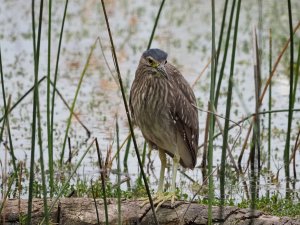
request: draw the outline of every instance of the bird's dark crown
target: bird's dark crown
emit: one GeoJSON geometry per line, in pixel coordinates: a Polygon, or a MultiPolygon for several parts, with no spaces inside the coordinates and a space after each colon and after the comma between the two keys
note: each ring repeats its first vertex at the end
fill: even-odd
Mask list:
{"type": "Polygon", "coordinates": [[[167,60],[167,58],[168,54],[165,52],[159,49],[150,49],[146,51],[145,51],[142,56],[145,58],[149,57],[150,56],[155,60],[159,62],[162,62],[167,60]]]}

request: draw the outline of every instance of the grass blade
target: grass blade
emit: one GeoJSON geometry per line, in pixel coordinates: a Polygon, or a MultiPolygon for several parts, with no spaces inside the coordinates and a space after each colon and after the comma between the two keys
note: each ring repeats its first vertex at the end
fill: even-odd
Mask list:
{"type": "Polygon", "coordinates": [[[259,109],[261,104],[259,102],[261,84],[260,75],[260,62],[258,49],[257,38],[256,30],[254,28],[253,33],[253,47],[254,51],[253,55],[254,59],[253,61],[254,65],[254,72],[255,94],[255,114],[253,118],[253,128],[252,141],[250,149],[250,167],[251,169],[250,174],[251,204],[251,209],[255,210],[255,205],[256,199],[259,195],[259,190],[260,164],[260,125],[259,109]]]}
{"type": "MultiPolygon", "coordinates": [[[[1,46],[0,47],[0,71],[1,81],[2,93],[3,99],[4,113],[5,116],[3,117],[6,118],[7,111],[6,98],[4,83],[4,77],[3,72],[2,61],[1,46]]],[[[0,144],[3,140],[3,135],[5,120],[4,121],[0,134],[0,144]]],[[[2,120],[1,118],[0,123],[2,120]]]]}
{"type": "Polygon", "coordinates": [[[8,103],[7,105],[6,102],[6,97],[4,83],[4,78],[2,62],[1,49],[0,47],[0,68],[1,84],[3,96],[4,114],[5,114],[4,116],[3,127],[1,128],[0,135],[0,144],[3,140],[3,135],[5,124],[7,125],[7,129],[10,147],[10,155],[11,155],[14,172],[17,173],[17,169],[16,162],[17,160],[14,154],[14,152],[11,134],[9,123],[9,117],[11,101],[11,96],[9,96],[8,103]]]}
{"type": "MultiPolygon", "coordinates": [[[[56,90],[55,92],[56,87],[58,71],[60,55],[62,39],[63,35],[65,21],[67,10],[68,4],[68,0],[66,0],[65,4],[63,18],[60,33],[58,48],[57,56],[56,61],[55,71],[54,75],[53,88],[52,98],[51,113],[51,127],[50,131],[51,131],[50,137],[53,139],[54,117],[54,110],[55,96],[56,90]]],[[[61,152],[60,167],[62,164],[62,159],[66,142],[66,137],[68,133],[69,122],[68,120],[67,130],[65,136],[66,134],[64,141],[62,153],[61,152]]],[[[52,161],[52,166],[53,164],[53,145],[52,148],[49,153],[50,154],[52,154],[50,158],[48,159],[52,161]]],[[[49,196],[53,195],[53,183],[51,183],[50,183],[52,191],[49,196]]],[[[71,110],[71,113],[73,113],[73,110],[71,110]]],[[[52,174],[53,172],[53,167],[52,169],[52,174]]],[[[49,165],[50,165],[50,161],[49,160],[49,165]]],[[[53,178],[52,177],[52,182],[53,182],[53,178]]],[[[53,173],[51,176],[53,177],[53,173]]],[[[53,144],[53,140],[50,140],[52,141],[53,144]]]]}
{"type": "Polygon", "coordinates": [[[100,225],[100,221],[98,209],[95,195],[93,185],[92,179],[91,181],[92,195],[94,202],[95,209],[96,211],[97,220],[97,224],[100,225]]]}
{"type": "Polygon", "coordinates": [[[54,184],[53,179],[54,174],[53,167],[53,133],[51,129],[51,103],[50,94],[51,68],[51,23],[52,21],[51,17],[52,11],[52,0],[49,0],[48,11],[49,16],[48,21],[48,47],[47,64],[48,62],[47,69],[47,128],[48,148],[48,157],[49,177],[49,183],[50,191],[49,189],[50,197],[53,197],[53,188],[54,184]]]}
{"type": "Polygon", "coordinates": [[[294,76],[293,69],[294,53],[293,29],[292,22],[291,1],[287,0],[288,6],[289,23],[290,37],[290,80],[289,101],[289,107],[287,131],[286,141],[285,146],[283,158],[284,158],[284,164],[286,183],[286,198],[290,198],[290,192],[289,188],[290,176],[289,162],[290,152],[290,144],[291,128],[293,116],[293,110],[292,112],[293,106],[293,86],[294,76]]]}
{"type": "Polygon", "coordinates": [[[225,168],[226,150],[228,142],[228,133],[229,123],[231,108],[232,94],[233,82],[233,78],[235,62],[235,58],[237,39],[238,30],[239,18],[241,2],[240,0],[238,1],[237,10],[235,24],[234,34],[232,48],[231,61],[230,72],[228,82],[227,96],[226,109],[225,118],[228,118],[225,120],[224,129],[224,134],[222,148],[222,153],[221,166],[220,171],[221,169],[220,182],[220,187],[223,187],[220,189],[221,195],[221,200],[222,204],[224,203],[225,191],[224,187],[225,183],[225,168]]]}
{"type": "Polygon", "coordinates": [[[43,151],[42,142],[42,130],[40,110],[39,99],[37,102],[37,108],[38,126],[38,141],[40,153],[40,162],[41,170],[42,182],[43,200],[44,205],[43,205],[45,217],[45,220],[46,224],[49,224],[49,218],[47,200],[47,194],[46,179],[44,163],[43,151]]]}
{"type": "MultiPolygon", "coordinates": [[[[121,225],[122,223],[122,218],[121,213],[122,215],[121,208],[121,176],[120,159],[120,153],[118,150],[117,159],[117,191],[118,209],[118,225],[121,225]]],[[[117,146],[117,150],[121,149],[120,148],[119,137],[119,132],[118,117],[116,117],[116,132],[117,146]]]]}
{"type": "Polygon", "coordinates": [[[105,217],[106,225],[109,225],[108,221],[109,221],[108,217],[108,213],[106,193],[106,188],[105,177],[105,173],[104,169],[102,165],[102,159],[100,150],[97,139],[96,137],[95,141],[97,152],[99,167],[100,171],[101,181],[103,196],[104,205],[105,217]]]}
{"type": "MultiPolygon", "coordinates": [[[[271,142],[272,126],[271,121],[272,123],[272,115],[270,112],[268,115],[268,146],[267,165],[267,169],[270,174],[271,170],[271,142]]],[[[269,73],[271,76],[272,68],[272,32],[270,28],[269,35],[269,73]]],[[[272,109],[272,82],[270,82],[269,89],[269,95],[268,110],[271,111],[272,109]]],[[[266,194],[268,199],[269,199],[270,195],[270,193],[269,189],[268,189],[266,194]]],[[[272,181],[271,180],[269,176],[268,183],[272,181]]]]}
{"type": "MultiPolygon", "coordinates": [[[[128,174],[128,159],[129,153],[131,142],[131,135],[129,135],[126,146],[126,148],[123,161],[124,173],[127,174],[128,174]]],[[[129,192],[131,189],[130,180],[128,180],[127,183],[127,188],[129,192]]]]}
{"type": "MultiPolygon", "coordinates": [[[[213,107],[212,107],[215,103],[215,75],[214,77],[215,71],[215,55],[216,57],[215,51],[216,53],[215,46],[215,1],[211,0],[212,14],[212,33],[211,64],[211,73],[210,90],[210,94],[209,109],[211,112],[213,107]]],[[[208,155],[208,174],[212,174],[213,160],[213,147],[214,125],[214,115],[213,115],[209,117],[209,134],[208,155]]],[[[209,187],[208,196],[209,200],[208,215],[208,225],[212,224],[212,207],[214,196],[214,191],[213,176],[209,176],[209,187]]]]}
{"type": "Polygon", "coordinates": [[[38,30],[38,34],[37,43],[36,45],[35,26],[35,21],[34,0],[32,0],[32,24],[33,40],[33,44],[34,66],[34,90],[33,103],[32,124],[32,132],[31,147],[30,168],[29,188],[28,195],[28,203],[27,222],[26,220],[27,225],[31,224],[32,203],[33,191],[34,173],[35,153],[35,147],[36,125],[37,111],[38,93],[38,78],[39,58],[40,48],[41,32],[42,26],[43,4],[43,0],[40,1],[39,25],[38,30]]]}
{"type": "MultiPolygon", "coordinates": [[[[228,48],[229,44],[231,31],[233,18],[234,14],[235,7],[236,1],[237,0],[233,0],[231,8],[229,23],[227,33],[225,44],[225,46],[223,58],[221,68],[219,75],[218,81],[216,89],[215,106],[217,108],[220,91],[222,81],[223,81],[224,72],[227,59],[228,48]]],[[[219,48],[218,51],[220,51],[219,48]]],[[[218,55],[219,57],[219,52],[218,55]]]]}

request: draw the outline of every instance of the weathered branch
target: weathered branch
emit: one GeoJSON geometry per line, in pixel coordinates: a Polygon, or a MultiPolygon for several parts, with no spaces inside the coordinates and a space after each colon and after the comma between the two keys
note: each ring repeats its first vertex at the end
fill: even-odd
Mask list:
{"type": "MultiPolygon", "coordinates": [[[[66,198],[61,200],[56,205],[50,215],[51,222],[56,225],[58,220],[60,225],[90,225],[98,224],[97,219],[96,211],[93,199],[89,198],[66,198]]],[[[223,207],[223,212],[220,207],[213,207],[213,223],[218,224],[222,223],[223,225],[240,224],[253,224],[276,225],[285,224],[294,225],[300,225],[300,219],[294,219],[285,217],[283,218],[267,215],[259,211],[252,211],[249,209],[240,209],[236,207],[223,207]]],[[[157,211],[158,222],[162,225],[167,225],[195,224],[193,225],[207,224],[207,213],[208,209],[206,205],[200,205],[194,202],[188,208],[189,202],[177,201],[172,208],[169,203],[163,204],[157,211]]],[[[122,224],[143,224],[147,225],[154,224],[154,220],[149,205],[141,207],[142,200],[123,200],[121,209],[122,211],[122,224]]],[[[20,206],[18,199],[10,199],[5,203],[5,207],[1,213],[0,224],[4,224],[9,225],[17,223],[26,216],[27,206],[28,200],[20,200],[20,206]]],[[[32,224],[39,224],[43,218],[43,199],[33,199],[32,224]]],[[[108,206],[109,224],[113,225],[118,223],[117,199],[108,199],[108,206]]],[[[105,224],[105,218],[103,200],[97,200],[97,206],[99,213],[100,224],[105,224]]],[[[48,205],[52,205],[50,199],[48,205]]]]}

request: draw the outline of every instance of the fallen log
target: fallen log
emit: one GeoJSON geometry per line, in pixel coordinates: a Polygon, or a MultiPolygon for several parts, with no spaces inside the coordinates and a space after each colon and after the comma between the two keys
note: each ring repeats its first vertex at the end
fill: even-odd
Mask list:
{"type": "MultiPolygon", "coordinates": [[[[93,198],[64,198],[55,203],[53,209],[50,214],[50,219],[52,224],[68,225],[93,225],[98,224],[97,215],[98,210],[100,224],[105,224],[105,214],[103,200],[99,199],[96,200],[97,212],[93,198]]],[[[212,212],[212,219],[214,224],[232,225],[233,224],[251,224],[256,225],[260,224],[269,225],[279,225],[283,224],[294,225],[300,225],[300,219],[296,219],[285,217],[280,217],[268,215],[260,211],[254,211],[250,209],[242,209],[235,207],[227,206],[225,207],[213,207],[212,212]]],[[[169,202],[163,204],[157,211],[158,220],[160,225],[169,225],[192,224],[196,225],[207,224],[208,210],[208,206],[195,203],[191,203],[183,201],[176,201],[172,207],[169,202]]],[[[142,200],[123,199],[121,205],[121,214],[122,224],[135,224],[148,225],[155,224],[149,204],[142,206],[142,200]]],[[[0,224],[10,225],[20,223],[22,218],[26,217],[28,200],[8,199],[1,213],[0,224]]],[[[33,199],[32,224],[40,224],[44,216],[43,199],[33,199]]],[[[108,199],[108,216],[110,225],[118,224],[118,208],[116,199],[108,199]]],[[[52,200],[48,200],[48,207],[52,204],[52,200]]],[[[0,205],[3,203],[0,199],[0,205]]]]}

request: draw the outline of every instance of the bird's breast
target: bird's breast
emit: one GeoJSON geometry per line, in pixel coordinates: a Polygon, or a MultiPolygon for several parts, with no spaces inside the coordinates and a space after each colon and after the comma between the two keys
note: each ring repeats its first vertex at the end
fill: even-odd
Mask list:
{"type": "Polygon", "coordinates": [[[147,85],[139,85],[140,89],[137,95],[135,95],[134,103],[135,107],[134,109],[135,121],[141,130],[146,139],[156,144],[158,147],[166,149],[170,148],[172,144],[165,140],[174,140],[174,134],[175,136],[174,127],[175,129],[174,123],[170,115],[170,104],[169,99],[170,95],[169,91],[168,84],[161,82],[157,81],[153,83],[144,83],[147,85]]]}

